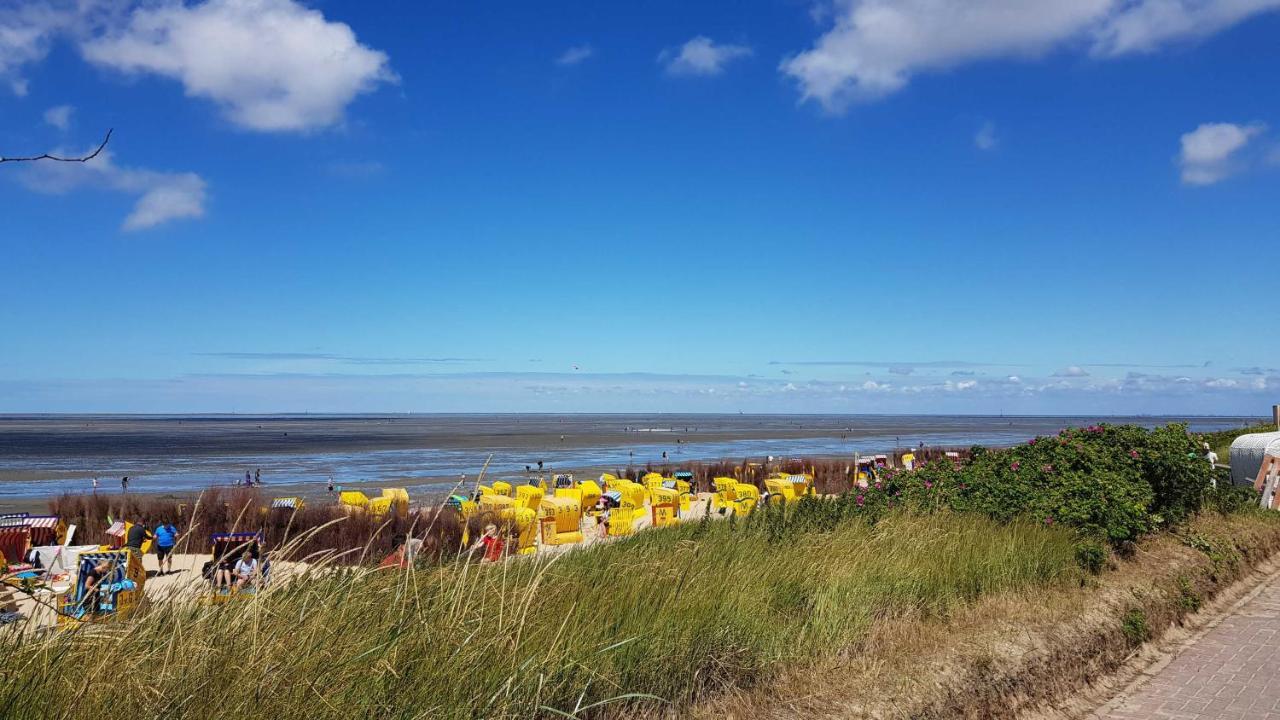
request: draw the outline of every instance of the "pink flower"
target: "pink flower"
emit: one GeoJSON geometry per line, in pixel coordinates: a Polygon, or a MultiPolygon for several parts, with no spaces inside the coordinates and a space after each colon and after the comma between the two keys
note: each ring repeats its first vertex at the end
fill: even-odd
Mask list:
{"type": "Polygon", "coordinates": [[[1029,445],[1034,446],[1037,442],[1037,438],[1032,438],[1028,443],[1029,445]]]}
{"type": "Polygon", "coordinates": [[[883,488],[882,483],[878,481],[874,484],[874,488],[877,490],[882,490],[883,488]]]}
{"type": "Polygon", "coordinates": [[[1051,516],[1045,518],[1045,524],[1048,525],[1052,525],[1054,521],[1052,517],[1051,516]]]}
{"type": "Polygon", "coordinates": [[[1130,456],[1135,459],[1139,458],[1139,454],[1137,450],[1131,450],[1130,452],[1130,456]]]}
{"type": "Polygon", "coordinates": [[[1020,468],[1020,462],[1016,461],[1014,461],[1010,466],[1011,470],[1015,471],[1015,472],[1019,470],[1020,468]]]}
{"type": "Polygon", "coordinates": [[[856,498],[856,504],[860,507],[864,505],[865,501],[865,497],[859,494],[856,498]]]}
{"type": "Polygon", "coordinates": [[[931,489],[933,485],[933,483],[929,481],[925,481],[923,486],[927,489],[931,489]]]}

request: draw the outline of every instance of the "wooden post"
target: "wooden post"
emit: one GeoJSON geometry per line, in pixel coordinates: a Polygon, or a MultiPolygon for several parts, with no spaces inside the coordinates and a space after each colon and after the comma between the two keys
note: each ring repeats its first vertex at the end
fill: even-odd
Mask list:
{"type": "Polygon", "coordinates": [[[1271,509],[1275,509],[1277,505],[1277,491],[1276,484],[1280,482],[1280,458],[1269,456],[1264,456],[1255,481],[1255,490],[1263,494],[1262,507],[1271,509]]]}

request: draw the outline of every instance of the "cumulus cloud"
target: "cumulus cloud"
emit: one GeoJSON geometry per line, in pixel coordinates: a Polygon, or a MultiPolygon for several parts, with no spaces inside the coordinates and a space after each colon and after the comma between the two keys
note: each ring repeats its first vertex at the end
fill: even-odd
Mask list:
{"type": "Polygon", "coordinates": [[[942,71],[966,63],[1002,57],[1035,57],[1071,44],[1090,47],[1095,57],[1110,57],[1138,51],[1150,51],[1171,41],[1204,37],[1261,12],[1280,7],[1280,0],[995,0],[836,0],[831,27],[810,49],[783,60],[779,69],[798,83],[803,100],[813,100],[832,112],[841,112],[852,102],[878,99],[902,89],[920,72],[942,71]]]}
{"type": "Polygon", "coordinates": [[[556,59],[556,64],[563,66],[571,66],[576,65],[592,57],[595,53],[594,49],[590,44],[586,44],[568,48],[556,59]]]}
{"type": "Polygon", "coordinates": [[[19,181],[32,190],[49,194],[63,194],[82,188],[103,189],[137,197],[132,210],[123,222],[122,229],[129,231],[151,228],[174,220],[203,217],[205,211],[206,182],[195,173],[185,172],[174,173],[118,166],[109,150],[103,150],[96,158],[84,163],[40,163],[29,165],[19,177],[19,181]]]}
{"type": "Polygon", "coordinates": [[[1254,137],[1262,133],[1265,128],[1262,124],[1239,125],[1230,123],[1206,123],[1181,136],[1181,146],[1180,161],[1182,182],[1189,185],[1209,185],[1219,182],[1238,171],[1242,165],[1237,160],[1240,153],[1254,137]]]}
{"type": "Polygon", "coordinates": [[[64,131],[68,129],[70,124],[70,119],[74,109],[71,105],[61,105],[50,108],[46,110],[43,116],[44,121],[49,125],[64,131]]]}
{"type": "Polygon", "coordinates": [[[751,48],[743,45],[725,44],[718,44],[705,36],[696,36],[677,48],[667,48],[660,53],[658,59],[664,66],[669,74],[688,76],[712,76],[721,74],[729,63],[736,59],[747,57],[752,54],[751,48]]]}
{"type": "Polygon", "coordinates": [[[998,143],[994,124],[988,121],[983,124],[974,135],[974,146],[981,150],[986,151],[994,149],[998,143]]]}
{"type": "Polygon", "coordinates": [[[1053,373],[1053,377],[1066,378],[1088,377],[1090,374],[1079,366],[1069,366],[1053,373]]]}
{"type": "Polygon", "coordinates": [[[246,128],[262,131],[295,131],[322,128],[339,123],[349,102],[383,83],[397,81],[384,53],[361,44],[348,24],[327,20],[321,13],[289,0],[210,0],[190,6],[177,2],[144,5],[133,10],[126,22],[82,43],[83,56],[92,63],[131,74],[151,73],[180,81],[187,95],[209,99],[219,106],[230,121],[246,128]]]}

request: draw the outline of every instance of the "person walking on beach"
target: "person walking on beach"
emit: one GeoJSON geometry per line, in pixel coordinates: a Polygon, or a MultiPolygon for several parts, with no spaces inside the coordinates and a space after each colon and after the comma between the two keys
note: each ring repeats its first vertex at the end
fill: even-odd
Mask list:
{"type": "Polygon", "coordinates": [[[92,490],[95,495],[99,485],[99,481],[97,477],[92,478],[92,490]]]}
{"type": "Polygon", "coordinates": [[[260,487],[261,485],[261,473],[260,469],[255,469],[254,474],[254,485],[260,487]]]}
{"type": "Polygon", "coordinates": [[[334,491],[334,485],[332,477],[330,476],[327,483],[327,493],[332,494],[334,491]]]}
{"type": "Polygon", "coordinates": [[[126,541],[125,545],[126,549],[136,552],[141,555],[143,546],[146,542],[154,537],[145,523],[136,523],[130,527],[126,536],[126,541]]]}
{"type": "Polygon", "coordinates": [[[128,488],[129,480],[128,476],[123,476],[121,482],[122,492],[127,494],[128,488]]]}
{"type": "Polygon", "coordinates": [[[178,538],[178,529],[170,521],[158,525],[154,533],[159,575],[163,576],[172,572],[172,554],[178,538]]]}
{"type": "Polygon", "coordinates": [[[246,470],[244,483],[246,487],[252,487],[252,482],[251,475],[250,471],[246,470]]]}

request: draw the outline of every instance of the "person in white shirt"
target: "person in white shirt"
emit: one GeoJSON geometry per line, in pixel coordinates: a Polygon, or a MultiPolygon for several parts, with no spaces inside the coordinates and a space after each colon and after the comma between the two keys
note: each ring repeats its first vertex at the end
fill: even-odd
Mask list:
{"type": "Polygon", "coordinates": [[[234,567],[234,573],[236,577],[236,585],[237,589],[255,585],[257,580],[258,564],[257,560],[253,558],[250,552],[245,551],[234,567]]]}

